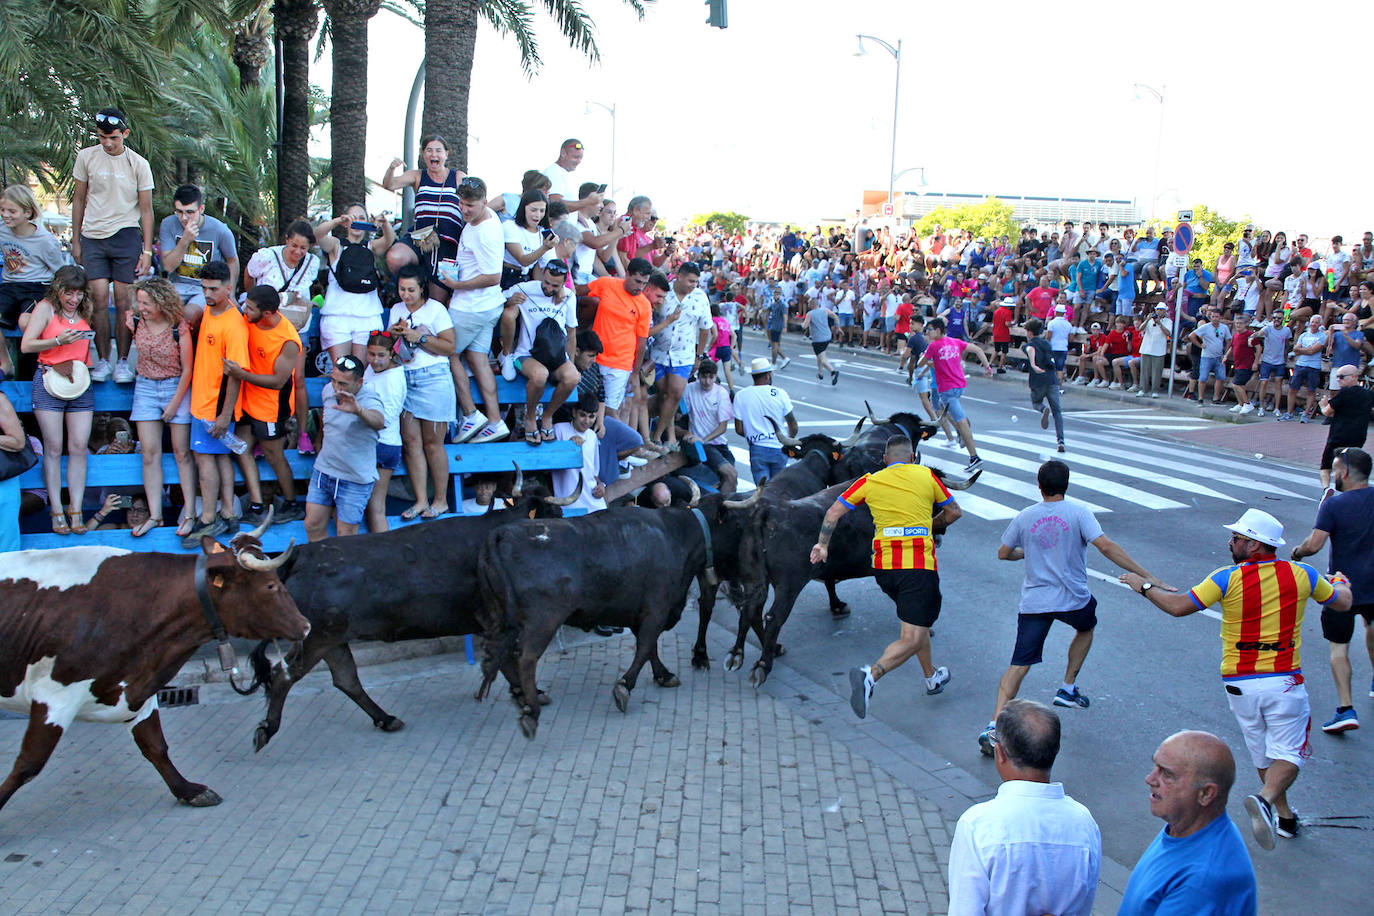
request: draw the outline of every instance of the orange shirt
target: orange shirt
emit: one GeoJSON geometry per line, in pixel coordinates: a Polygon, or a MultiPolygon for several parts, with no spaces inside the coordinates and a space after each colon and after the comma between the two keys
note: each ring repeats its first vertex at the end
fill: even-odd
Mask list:
{"type": "Polygon", "coordinates": [[[631,296],[627,293],[620,278],[600,277],[588,285],[589,295],[599,299],[593,328],[603,344],[603,352],[595,358],[598,364],[611,368],[628,371],[633,370],[638,338],[647,338],[650,325],[651,306],[643,294],[631,296]]]}
{"type": "MultiPolygon", "coordinates": [[[[215,316],[208,307],[201,320],[197,347],[194,358],[191,391],[191,412],[194,417],[210,422],[215,420],[223,408],[223,400],[228,379],[223,372],[223,359],[228,358],[244,366],[249,365],[248,324],[236,307],[230,305],[220,314],[215,316]]],[[[239,407],[235,405],[235,419],[241,415],[239,407]]]]}
{"type": "MultiPolygon", "coordinates": [[[[51,366],[70,360],[88,362],[91,342],[82,338],[70,343],[39,352],[36,359],[40,364],[51,366]]],[[[85,319],[78,317],[74,324],[70,324],[55,311],[48,324],[39,335],[39,339],[55,339],[65,330],[90,331],[91,327],[85,319]]]]}
{"type": "MultiPolygon", "coordinates": [[[[276,362],[285,343],[294,343],[300,348],[300,338],[292,323],[282,317],[274,328],[264,329],[257,324],[248,324],[248,340],[249,362],[244,368],[253,375],[273,375],[276,370],[276,362]]],[[[255,419],[270,423],[284,423],[294,412],[294,382],[289,376],[286,383],[280,390],[265,388],[245,382],[241,384],[240,410],[255,419]]]]}

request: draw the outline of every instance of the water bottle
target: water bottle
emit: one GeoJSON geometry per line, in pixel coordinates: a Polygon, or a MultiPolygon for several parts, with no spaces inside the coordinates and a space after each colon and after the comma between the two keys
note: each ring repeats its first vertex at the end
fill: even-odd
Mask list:
{"type": "Polygon", "coordinates": [[[242,455],[247,449],[247,443],[235,434],[232,428],[226,430],[224,434],[219,437],[219,441],[227,447],[230,451],[236,455],[242,455]]]}

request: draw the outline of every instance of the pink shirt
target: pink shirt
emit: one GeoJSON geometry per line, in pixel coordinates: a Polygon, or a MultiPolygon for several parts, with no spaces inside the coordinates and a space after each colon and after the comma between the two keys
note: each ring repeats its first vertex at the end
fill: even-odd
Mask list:
{"type": "Polygon", "coordinates": [[[942,392],[955,388],[963,388],[968,385],[963,368],[963,354],[969,344],[957,338],[944,337],[928,345],[926,356],[931,363],[938,391],[942,392]]]}

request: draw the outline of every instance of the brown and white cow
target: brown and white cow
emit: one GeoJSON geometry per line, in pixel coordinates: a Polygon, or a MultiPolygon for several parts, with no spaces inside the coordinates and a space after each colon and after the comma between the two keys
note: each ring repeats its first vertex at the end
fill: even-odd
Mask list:
{"type": "Polygon", "coordinates": [[[0,806],[44,767],[65,730],[75,720],[126,724],[144,756],[154,765],[178,801],[195,806],[217,805],[221,798],[205,786],[187,781],[170,762],[158,712],[157,693],[203,643],[226,634],[249,639],[304,639],[309,627],[275,572],[291,551],[268,560],[256,539],[260,531],[235,537],[230,552],[208,537],[202,541],[204,556],[140,553],[110,547],[90,546],[0,554],[0,709],[29,714],[29,722],[15,766],[0,787],[0,806]],[[211,610],[205,610],[196,586],[197,566],[201,567],[211,610]]]}

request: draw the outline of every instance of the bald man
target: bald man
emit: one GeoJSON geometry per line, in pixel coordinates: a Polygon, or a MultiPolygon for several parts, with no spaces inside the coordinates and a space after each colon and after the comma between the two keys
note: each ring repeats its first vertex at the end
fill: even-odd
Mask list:
{"type": "Polygon", "coordinates": [[[1257,892],[1253,868],[1241,834],[1226,812],[1227,801],[1237,773],[1231,750],[1217,736],[1201,731],[1182,731],[1164,740],[1153,756],[1154,765],[1145,781],[1150,790],[1150,812],[1167,823],[1139,860],[1129,881],[1117,916],[1152,916],[1157,913],[1211,914],[1215,916],[1254,916],[1257,911],[1257,892]]]}

